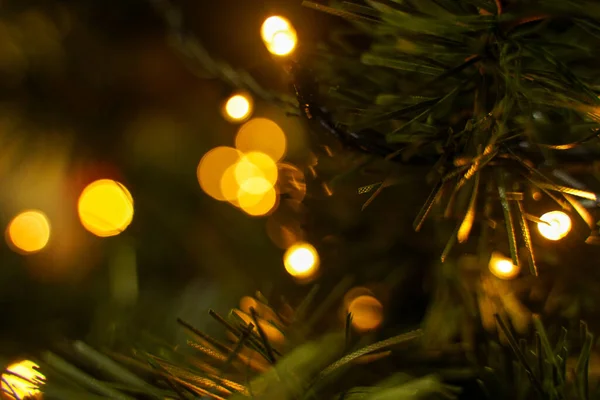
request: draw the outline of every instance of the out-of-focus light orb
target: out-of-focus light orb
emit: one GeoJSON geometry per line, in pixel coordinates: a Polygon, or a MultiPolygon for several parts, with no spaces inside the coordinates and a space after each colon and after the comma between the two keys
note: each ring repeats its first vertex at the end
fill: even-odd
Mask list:
{"type": "Polygon", "coordinates": [[[38,398],[40,394],[39,386],[44,383],[45,377],[39,370],[39,366],[35,363],[29,360],[26,360],[10,365],[2,375],[2,381],[1,385],[3,392],[2,398],[15,399],[34,398],[38,398]]]}
{"type": "Polygon", "coordinates": [[[543,222],[538,222],[537,226],[540,233],[543,237],[549,240],[556,241],[566,237],[571,230],[572,224],[570,217],[565,213],[561,211],[553,211],[543,214],[540,218],[543,222]]]}
{"type": "Polygon", "coordinates": [[[349,305],[348,312],[352,314],[352,325],[357,331],[364,332],[372,331],[380,326],[383,320],[383,306],[375,297],[368,295],[362,295],[355,298],[349,305]]]}
{"type": "Polygon", "coordinates": [[[134,212],[133,198],[125,186],[120,183],[113,180],[106,179],[102,179],[91,183],[85,188],[80,196],[78,204],[78,212],[81,223],[88,231],[99,237],[107,237],[117,235],[125,230],[132,221],[134,212]]]}
{"type": "Polygon", "coordinates": [[[512,279],[519,275],[520,270],[520,266],[514,265],[511,259],[506,257],[499,253],[494,252],[491,257],[489,264],[489,268],[491,273],[498,278],[506,280],[512,279]]]}
{"type": "Polygon", "coordinates": [[[267,43],[267,47],[268,51],[274,55],[281,56],[285,56],[291,54],[294,50],[296,46],[297,42],[297,35],[295,31],[291,30],[283,30],[277,32],[274,34],[270,43],[267,43]]]}
{"type": "Polygon", "coordinates": [[[15,251],[27,254],[38,252],[46,246],[50,238],[50,224],[45,214],[39,211],[33,210],[29,210],[21,213],[14,217],[8,225],[6,238],[9,244],[15,251]]]}
{"type": "MultiPolygon", "coordinates": [[[[235,172],[236,178],[239,185],[243,186],[246,181],[258,178],[260,178],[270,183],[270,186],[274,186],[277,181],[278,175],[278,168],[276,164],[270,156],[261,152],[250,152],[242,157],[237,164],[235,172]]],[[[266,188],[262,193],[266,192],[270,188],[266,188]]]]}
{"type": "Polygon", "coordinates": [[[261,28],[261,36],[264,43],[270,53],[279,56],[286,56],[293,52],[297,43],[297,34],[291,23],[283,17],[279,16],[272,16],[265,20],[261,28]]]}
{"type": "Polygon", "coordinates": [[[269,156],[272,160],[276,162],[282,159],[285,155],[287,144],[287,139],[282,129],[274,122],[268,119],[262,118],[254,118],[242,125],[237,134],[235,140],[235,145],[238,150],[244,153],[259,152],[263,153],[269,156]]]}
{"type": "Polygon", "coordinates": [[[225,118],[233,122],[240,122],[246,119],[251,115],[253,106],[251,98],[247,95],[243,94],[236,94],[227,99],[224,109],[225,114],[225,118]]]}
{"type": "Polygon", "coordinates": [[[240,208],[250,216],[263,216],[268,214],[276,208],[278,197],[277,192],[271,184],[263,178],[253,178],[243,184],[238,193],[237,201],[240,208]]]}
{"type": "MultiPolygon", "coordinates": [[[[197,168],[197,178],[202,189],[206,194],[219,201],[231,201],[239,189],[235,188],[233,197],[228,197],[223,191],[223,180],[227,170],[238,162],[242,156],[241,152],[231,147],[221,146],[212,149],[205,154],[200,161],[197,168]]],[[[230,176],[235,180],[235,174],[230,176]]]]}
{"type": "MultiPolygon", "coordinates": [[[[285,339],[284,335],[279,329],[269,322],[259,317],[258,319],[258,323],[263,331],[267,337],[270,343],[275,345],[277,347],[284,343],[285,339]]],[[[251,316],[239,310],[235,309],[232,311],[243,320],[246,324],[250,324],[254,325],[254,331],[257,332],[254,320],[251,316]]]]}
{"type": "Polygon", "coordinates": [[[308,278],[315,274],[319,266],[319,256],[315,248],[308,243],[298,243],[288,248],[284,255],[284,265],[287,272],[295,278],[303,279],[308,278]]]}
{"type": "Polygon", "coordinates": [[[271,16],[264,21],[261,28],[261,34],[262,40],[266,43],[272,42],[273,38],[277,32],[288,30],[292,29],[292,25],[286,18],[279,16],[271,16]]]}

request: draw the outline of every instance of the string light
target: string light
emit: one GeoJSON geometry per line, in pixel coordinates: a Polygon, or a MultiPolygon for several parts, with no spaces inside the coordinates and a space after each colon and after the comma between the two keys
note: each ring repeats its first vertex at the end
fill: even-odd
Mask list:
{"type": "Polygon", "coordinates": [[[297,42],[297,34],[294,28],[288,20],[279,16],[274,16],[266,19],[261,28],[261,36],[269,52],[278,56],[285,56],[291,54],[295,49],[297,42]]]}
{"type": "Polygon", "coordinates": [[[501,279],[507,280],[515,278],[520,272],[520,266],[514,265],[511,259],[506,257],[499,253],[496,252],[492,254],[489,264],[489,268],[491,273],[495,276],[501,279]]]}
{"type": "Polygon", "coordinates": [[[205,154],[200,161],[197,168],[197,178],[201,188],[207,194],[213,198],[220,201],[229,201],[234,199],[238,189],[234,173],[235,164],[241,159],[243,153],[231,147],[221,146],[212,149],[205,154]],[[230,190],[231,186],[236,186],[230,190]]]}
{"type": "Polygon", "coordinates": [[[380,326],[383,320],[383,307],[380,301],[374,297],[369,295],[362,295],[355,298],[349,305],[348,312],[352,314],[352,325],[357,331],[364,332],[372,331],[380,326]]]}
{"type": "Polygon", "coordinates": [[[46,246],[50,238],[50,224],[47,217],[41,211],[30,210],[21,213],[14,217],[8,226],[6,238],[8,243],[17,252],[28,254],[38,252],[46,246]]]}
{"type": "Polygon", "coordinates": [[[3,393],[3,398],[14,399],[37,398],[40,393],[39,386],[44,383],[45,377],[39,370],[39,366],[35,363],[29,360],[25,360],[20,362],[10,365],[2,375],[2,381],[1,385],[3,393]]]}
{"type": "Polygon", "coordinates": [[[287,272],[295,278],[304,279],[309,278],[315,274],[319,266],[319,257],[315,248],[311,245],[307,243],[297,243],[286,250],[284,257],[284,265],[287,272]]]}
{"type": "Polygon", "coordinates": [[[287,139],[283,130],[274,122],[265,118],[254,118],[242,125],[238,131],[235,140],[235,145],[238,150],[245,154],[253,152],[260,152],[269,156],[272,160],[276,162],[282,159],[286,153],[287,145],[287,139]]]}
{"type": "Polygon", "coordinates": [[[245,120],[251,115],[253,106],[251,98],[247,95],[243,94],[235,94],[228,99],[225,104],[224,109],[224,115],[227,120],[234,122],[240,122],[245,120]]]}
{"type": "Polygon", "coordinates": [[[572,225],[570,217],[562,211],[553,211],[544,214],[539,219],[544,222],[538,222],[538,229],[541,235],[548,240],[557,241],[567,236],[571,229],[572,225]]]}
{"type": "Polygon", "coordinates": [[[107,237],[117,235],[126,229],[132,221],[134,212],[133,199],[127,188],[120,183],[113,180],[103,179],[92,183],[85,188],[80,196],[78,204],[78,211],[81,223],[88,231],[99,237],[107,237]]]}

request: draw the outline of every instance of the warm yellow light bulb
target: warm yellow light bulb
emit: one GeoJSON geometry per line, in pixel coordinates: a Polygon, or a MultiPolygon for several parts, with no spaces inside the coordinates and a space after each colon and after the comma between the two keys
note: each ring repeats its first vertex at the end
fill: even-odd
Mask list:
{"type": "Polygon", "coordinates": [[[264,42],[268,43],[272,42],[274,35],[278,32],[287,30],[291,29],[291,24],[286,18],[279,16],[271,16],[265,20],[261,28],[261,36],[264,42]]]}
{"type": "Polygon", "coordinates": [[[39,386],[44,383],[45,376],[38,370],[39,366],[30,360],[25,360],[18,363],[13,364],[8,367],[5,373],[2,374],[2,381],[1,385],[3,393],[3,398],[13,399],[36,398],[40,393],[39,386]]]}
{"type": "Polygon", "coordinates": [[[570,232],[572,225],[570,217],[565,213],[561,211],[554,211],[543,214],[540,219],[545,222],[538,222],[538,230],[543,237],[549,240],[556,241],[562,239],[570,232]]]}
{"type": "Polygon", "coordinates": [[[302,279],[308,278],[315,274],[319,266],[319,257],[315,248],[311,245],[307,243],[298,243],[288,248],[284,256],[284,265],[287,272],[294,277],[302,279]]]}
{"type": "Polygon", "coordinates": [[[375,297],[368,295],[362,295],[355,298],[350,304],[347,311],[352,314],[352,325],[357,331],[362,332],[372,331],[380,326],[383,320],[383,306],[375,297]]]}
{"type": "Polygon", "coordinates": [[[46,216],[40,211],[31,210],[23,212],[17,215],[8,225],[6,239],[15,251],[23,253],[34,253],[43,249],[48,243],[50,236],[50,225],[46,216]]]}
{"type": "Polygon", "coordinates": [[[233,122],[240,122],[248,118],[252,112],[252,103],[250,97],[246,95],[242,94],[237,94],[230,97],[225,104],[225,117],[229,120],[233,122]]]}
{"type": "Polygon", "coordinates": [[[506,257],[499,253],[493,253],[489,263],[489,268],[491,273],[497,277],[501,279],[506,279],[506,280],[515,278],[519,274],[520,270],[519,266],[513,264],[512,260],[506,257]]]}
{"type": "Polygon", "coordinates": [[[272,54],[279,56],[285,56],[293,52],[296,46],[297,41],[297,37],[294,31],[279,31],[274,35],[271,43],[269,44],[268,49],[272,54]]]}
{"type": "Polygon", "coordinates": [[[107,237],[117,235],[126,229],[132,221],[134,212],[133,199],[128,190],[121,184],[115,181],[106,179],[102,179],[94,182],[87,186],[83,191],[79,199],[78,206],[78,212],[82,225],[90,232],[100,237],[107,237]]]}
{"type": "Polygon", "coordinates": [[[293,52],[297,43],[297,35],[295,29],[287,19],[279,16],[274,16],[266,19],[261,28],[261,36],[269,52],[278,56],[286,56],[293,52]]]}

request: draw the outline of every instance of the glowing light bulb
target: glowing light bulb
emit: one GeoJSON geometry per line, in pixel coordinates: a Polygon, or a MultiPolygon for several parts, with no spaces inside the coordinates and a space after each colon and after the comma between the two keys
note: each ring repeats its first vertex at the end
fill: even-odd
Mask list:
{"type": "Polygon", "coordinates": [[[279,16],[274,16],[266,19],[261,28],[261,36],[269,52],[278,56],[286,56],[293,52],[297,43],[297,35],[295,29],[287,19],[279,16]]]}
{"type": "Polygon", "coordinates": [[[284,265],[287,272],[295,278],[304,279],[311,277],[315,274],[319,266],[319,257],[315,248],[311,245],[307,243],[297,243],[286,250],[284,257],[284,265]]]}
{"type": "Polygon", "coordinates": [[[368,295],[362,295],[355,298],[350,304],[347,311],[352,314],[352,325],[357,331],[364,332],[371,331],[380,326],[383,320],[383,306],[375,297],[368,295]]]}
{"type": "Polygon", "coordinates": [[[46,216],[41,211],[30,210],[18,214],[8,225],[6,238],[9,244],[15,251],[26,254],[38,252],[46,246],[50,237],[50,225],[46,216]]]}
{"type": "Polygon", "coordinates": [[[265,20],[261,28],[261,36],[264,42],[268,43],[272,42],[273,36],[278,32],[288,30],[292,28],[291,24],[288,20],[283,17],[279,16],[271,16],[265,20]]]}
{"type": "Polygon", "coordinates": [[[2,374],[2,381],[1,386],[3,391],[3,395],[10,399],[37,398],[40,393],[39,386],[44,383],[45,376],[38,370],[39,366],[33,362],[28,360],[25,360],[18,363],[13,364],[8,367],[5,373],[2,374]]]}
{"type": "Polygon", "coordinates": [[[265,118],[254,118],[242,125],[236,134],[235,143],[236,149],[245,154],[253,152],[259,152],[268,155],[272,160],[276,162],[283,158],[286,152],[287,144],[287,139],[283,130],[274,122],[265,118]]]}
{"type": "Polygon", "coordinates": [[[570,217],[562,211],[553,211],[544,214],[540,218],[543,222],[538,222],[538,229],[541,235],[548,240],[557,241],[567,236],[571,229],[572,225],[570,217]]]}
{"type": "Polygon", "coordinates": [[[296,47],[297,39],[295,32],[287,31],[278,31],[273,37],[272,41],[268,47],[268,50],[273,54],[279,56],[284,56],[290,54],[294,49],[296,47]]]}
{"type": "Polygon", "coordinates": [[[226,101],[224,109],[225,114],[225,118],[233,122],[240,122],[246,119],[251,115],[252,111],[252,102],[250,97],[246,95],[242,94],[237,94],[232,96],[226,101]]]}
{"type": "Polygon", "coordinates": [[[520,272],[520,267],[513,264],[512,260],[506,257],[499,253],[493,253],[489,263],[489,268],[491,273],[497,277],[506,280],[515,278],[520,272]]]}
{"type": "Polygon", "coordinates": [[[133,199],[129,191],[121,184],[115,181],[107,179],[102,179],[92,183],[85,188],[80,196],[78,204],[78,211],[81,222],[85,229],[99,237],[107,237],[117,235],[126,229],[132,221],[134,212],[133,199]]]}

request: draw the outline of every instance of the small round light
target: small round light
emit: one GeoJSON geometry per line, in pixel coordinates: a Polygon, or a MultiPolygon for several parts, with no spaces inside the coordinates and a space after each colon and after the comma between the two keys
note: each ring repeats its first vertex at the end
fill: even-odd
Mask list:
{"type": "Polygon", "coordinates": [[[6,238],[9,244],[16,252],[27,254],[38,252],[46,246],[50,238],[50,224],[47,217],[40,211],[31,210],[23,212],[14,217],[8,226],[6,238]]]}
{"type": "Polygon", "coordinates": [[[543,222],[538,222],[538,229],[541,235],[548,240],[557,241],[567,236],[571,229],[572,225],[570,217],[562,211],[553,211],[544,214],[540,218],[543,222]]]}
{"type": "Polygon", "coordinates": [[[507,280],[515,278],[519,274],[520,270],[519,266],[514,265],[511,259],[506,257],[499,253],[493,253],[489,263],[489,268],[491,273],[498,278],[507,280]]]}
{"type": "Polygon", "coordinates": [[[285,18],[278,16],[274,16],[266,19],[261,28],[261,36],[269,52],[278,56],[286,56],[293,52],[297,43],[297,35],[295,30],[291,23],[285,18]]]}
{"type": "Polygon", "coordinates": [[[286,250],[284,257],[284,265],[287,272],[295,278],[304,279],[308,278],[315,274],[319,266],[319,257],[315,248],[311,245],[307,243],[297,243],[286,250]]]}
{"type": "Polygon", "coordinates": [[[279,16],[271,16],[265,20],[261,28],[261,36],[264,42],[268,43],[272,42],[274,35],[278,32],[287,30],[291,29],[291,24],[288,20],[283,17],[279,16]]]}
{"type": "Polygon", "coordinates": [[[291,31],[278,31],[273,37],[272,41],[268,47],[268,50],[273,54],[279,56],[284,56],[289,54],[293,51],[296,46],[297,41],[297,37],[295,33],[291,31]]]}
{"type": "Polygon", "coordinates": [[[245,120],[251,115],[252,111],[252,104],[251,100],[247,95],[241,94],[237,94],[230,97],[225,104],[225,117],[229,120],[233,122],[240,122],[245,120]]]}
{"type": "Polygon", "coordinates": [[[92,183],[85,188],[80,196],[78,204],[78,211],[81,223],[88,231],[99,237],[107,237],[117,235],[126,229],[132,221],[134,212],[133,198],[125,186],[120,183],[113,180],[105,179],[101,179],[92,183]]]}
{"type": "Polygon", "coordinates": [[[371,331],[379,327],[383,320],[383,307],[380,301],[374,297],[369,295],[362,295],[355,298],[349,305],[348,312],[352,314],[352,325],[358,332],[366,332],[371,331]]]}

